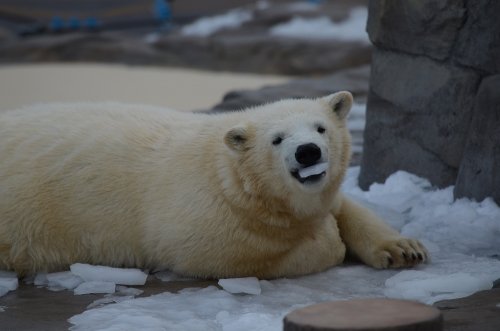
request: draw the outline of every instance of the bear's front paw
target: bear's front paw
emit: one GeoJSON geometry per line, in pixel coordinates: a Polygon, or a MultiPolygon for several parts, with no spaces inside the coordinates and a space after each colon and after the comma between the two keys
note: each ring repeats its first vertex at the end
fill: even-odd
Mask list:
{"type": "Polygon", "coordinates": [[[399,237],[401,238],[397,238],[383,241],[380,245],[378,245],[373,255],[373,259],[368,264],[376,268],[394,268],[411,267],[422,263],[426,263],[429,259],[429,254],[425,247],[417,240],[399,237]]]}

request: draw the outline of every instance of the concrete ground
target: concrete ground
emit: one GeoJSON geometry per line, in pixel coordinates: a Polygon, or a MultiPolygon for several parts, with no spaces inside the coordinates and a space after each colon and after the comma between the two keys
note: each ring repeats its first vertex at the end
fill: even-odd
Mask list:
{"type": "MultiPolygon", "coordinates": [[[[50,291],[45,288],[38,288],[32,285],[20,284],[18,289],[0,298],[0,330],[5,331],[48,331],[67,330],[71,325],[67,320],[71,317],[86,310],[87,306],[96,300],[102,298],[103,294],[74,295],[72,291],[66,291],[54,292],[50,291]]],[[[166,291],[174,293],[184,288],[197,287],[206,287],[212,285],[216,285],[217,281],[205,281],[173,282],[165,283],[155,279],[150,279],[145,286],[139,286],[135,287],[145,291],[138,297],[143,297],[161,293],[166,291]]]]}
{"type": "MultiPolygon", "coordinates": [[[[84,311],[89,304],[104,296],[102,295],[86,295],[76,296],[70,291],[52,292],[44,288],[38,288],[32,285],[21,284],[17,291],[11,292],[0,299],[0,314],[0,330],[7,331],[48,331],[67,330],[71,325],[67,320],[71,317],[84,311]]],[[[500,288],[495,288],[491,290],[479,292],[469,297],[460,299],[443,301],[435,304],[442,311],[444,318],[444,331],[500,331],[500,288]]],[[[162,282],[153,278],[144,286],[135,287],[144,290],[140,297],[148,296],[161,293],[166,291],[174,293],[184,288],[201,287],[216,285],[216,281],[162,282]]]]}

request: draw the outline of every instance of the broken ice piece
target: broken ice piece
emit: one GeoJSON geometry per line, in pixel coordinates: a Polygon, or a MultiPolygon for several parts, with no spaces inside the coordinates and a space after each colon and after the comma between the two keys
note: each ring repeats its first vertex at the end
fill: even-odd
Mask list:
{"type": "Polygon", "coordinates": [[[57,288],[61,288],[71,290],[75,288],[83,282],[83,279],[69,271],[64,272],[59,272],[46,274],[46,278],[48,282],[49,287],[57,288]]]}
{"type": "Polygon", "coordinates": [[[138,289],[129,287],[118,285],[116,286],[116,290],[120,295],[127,296],[136,296],[141,294],[145,291],[138,289]]]}
{"type": "Polygon", "coordinates": [[[44,286],[48,285],[47,273],[42,273],[44,272],[36,274],[36,275],[34,279],[34,285],[37,286],[44,286]]]}
{"type": "Polygon", "coordinates": [[[1,271],[0,272],[0,297],[6,294],[10,291],[16,290],[18,286],[18,281],[17,274],[13,272],[1,271]]]}
{"type": "Polygon", "coordinates": [[[220,279],[218,283],[225,291],[235,294],[240,293],[250,294],[257,295],[261,294],[261,289],[258,278],[252,277],[247,277],[245,278],[238,278],[220,279]]]}
{"type": "Polygon", "coordinates": [[[140,270],[139,269],[121,268],[115,268],[104,266],[97,266],[86,264],[77,263],[70,266],[71,272],[86,281],[101,281],[124,285],[144,285],[148,275],[140,270]]]}
{"type": "Polygon", "coordinates": [[[18,281],[17,274],[14,272],[4,271],[0,271],[0,285],[10,291],[17,289],[18,285],[18,281]]]}
{"type": "Polygon", "coordinates": [[[77,295],[88,294],[109,293],[113,293],[115,292],[116,284],[111,282],[101,281],[91,281],[87,282],[84,282],[74,289],[74,294],[77,295]]]}
{"type": "Polygon", "coordinates": [[[164,282],[179,281],[191,281],[196,280],[193,278],[185,277],[181,275],[175,273],[171,271],[165,270],[167,271],[163,271],[155,272],[154,275],[156,278],[164,282]]]}
{"type": "Polygon", "coordinates": [[[314,175],[318,175],[324,172],[328,169],[328,164],[329,163],[325,162],[323,163],[319,163],[309,167],[304,168],[299,170],[299,176],[302,178],[306,178],[314,175]]]}

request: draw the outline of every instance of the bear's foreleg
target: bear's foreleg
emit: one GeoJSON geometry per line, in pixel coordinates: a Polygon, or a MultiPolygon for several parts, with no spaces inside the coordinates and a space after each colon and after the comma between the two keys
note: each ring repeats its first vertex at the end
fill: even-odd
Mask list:
{"type": "Polygon", "coordinates": [[[323,271],[333,266],[341,264],[344,260],[346,250],[345,246],[340,237],[338,228],[331,215],[328,216],[317,229],[313,235],[305,238],[290,250],[272,270],[270,278],[299,276],[323,271]]]}
{"type": "Polygon", "coordinates": [[[340,235],[347,247],[348,251],[356,256],[368,265],[377,268],[391,268],[410,267],[427,261],[429,257],[426,248],[417,240],[403,237],[373,213],[367,209],[359,205],[343,196],[340,196],[337,206],[333,212],[338,224],[340,235]]]}

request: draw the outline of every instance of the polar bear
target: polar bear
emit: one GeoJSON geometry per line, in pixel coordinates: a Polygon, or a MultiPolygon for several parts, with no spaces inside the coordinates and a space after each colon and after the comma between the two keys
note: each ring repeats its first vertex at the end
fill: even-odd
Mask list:
{"type": "Polygon", "coordinates": [[[281,101],[246,110],[220,114],[185,113],[151,107],[107,103],[99,104],[49,104],[0,114],[0,269],[14,270],[22,275],[42,271],[50,272],[67,269],[74,262],[150,269],[169,269],[184,275],[205,278],[256,276],[260,278],[290,277],[318,272],[342,263],[347,250],[374,268],[405,267],[425,262],[429,256],[419,241],[402,237],[371,212],[346,198],[339,189],[350,158],[350,137],[345,121],[353,102],[349,92],[340,92],[322,98],[281,101]]]}

